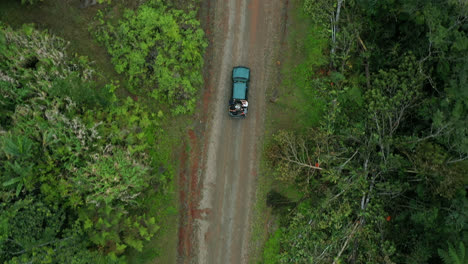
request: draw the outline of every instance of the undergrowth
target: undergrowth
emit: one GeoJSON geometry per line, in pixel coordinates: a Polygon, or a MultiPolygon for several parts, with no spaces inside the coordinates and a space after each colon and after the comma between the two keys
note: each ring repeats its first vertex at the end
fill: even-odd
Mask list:
{"type": "Polygon", "coordinates": [[[203,64],[202,55],[207,44],[194,10],[187,12],[172,8],[160,0],[150,0],[139,7],[136,11],[130,10],[125,10],[122,19],[116,23],[112,23],[108,13],[99,12],[97,18],[97,25],[90,28],[99,42],[105,45],[112,58],[112,62],[117,72],[125,74],[128,80],[128,88],[133,94],[150,96],[161,109],[169,111],[174,114],[192,113],[197,100],[196,95],[203,82],[201,71],[203,64]]]}

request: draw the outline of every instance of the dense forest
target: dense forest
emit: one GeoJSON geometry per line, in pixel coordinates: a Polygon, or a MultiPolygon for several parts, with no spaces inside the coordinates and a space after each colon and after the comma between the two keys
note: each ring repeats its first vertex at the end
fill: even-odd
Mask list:
{"type": "Polygon", "coordinates": [[[276,190],[269,193],[268,200],[279,220],[279,225],[270,236],[264,249],[264,263],[468,263],[468,70],[468,2],[463,0],[336,0],[304,0],[300,8],[313,25],[306,33],[306,45],[315,45],[305,50],[303,62],[296,67],[293,84],[301,91],[299,107],[295,108],[298,128],[277,130],[267,144],[265,154],[277,182],[294,189],[298,197],[294,199],[276,190]]]}
{"type": "MultiPolygon", "coordinates": [[[[0,21],[0,263],[126,263],[128,253],[132,251],[141,252],[148,241],[157,239],[162,217],[177,208],[168,206],[176,164],[173,160],[174,147],[165,128],[166,120],[193,111],[195,94],[201,86],[202,55],[206,46],[205,39],[193,7],[180,10],[161,0],[151,0],[133,9],[126,9],[120,14],[111,13],[117,8],[100,8],[89,30],[97,42],[106,48],[117,73],[122,73],[116,80],[108,79],[93,67],[92,59],[69,51],[67,40],[28,24],[15,28],[0,21]]],[[[24,5],[39,5],[47,1],[23,1],[24,5]]]]}
{"type": "MultiPolygon", "coordinates": [[[[291,124],[276,130],[267,139],[263,155],[276,184],[266,197],[276,219],[263,251],[263,263],[468,263],[468,2],[463,0],[298,0],[302,17],[309,27],[293,36],[287,51],[301,58],[296,66],[285,71],[284,85],[294,87],[295,96],[275,98],[271,101],[292,113],[286,113],[291,124]]],[[[83,0],[81,8],[95,7],[91,21],[84,20],[93,46],[100,46],[111,69],[105,73],[99,62],[78,52],[70,40],[51,32],[43,25],[9,23],[0,16],[0,263],[128,263],[135,253],[142,257],[136,263],[152,260],[161,250],[151,245],[147,260],[144,248],[160,237],[166,216],[177,211],[172,204],[177,145],[171,121],[193,113],[202,83],[203,56],[207,43],[196,14],[198,0],[177,1],[161,0],[133,1],[83,0]]],[[[38,6],[61,0],[8,0],[17,4],[18,14],[32,14],[38,6]]]]}

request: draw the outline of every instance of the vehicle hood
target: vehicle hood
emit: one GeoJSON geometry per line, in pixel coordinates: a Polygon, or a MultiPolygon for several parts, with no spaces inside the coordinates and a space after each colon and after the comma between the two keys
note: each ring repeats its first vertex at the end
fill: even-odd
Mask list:
{"type": "Polygon", "coordinates": [[[233,78],[243,78],[247,80],[249,79],[250,71],[248,68],[240,67],[238,67],[233,69],[233,78]]]}

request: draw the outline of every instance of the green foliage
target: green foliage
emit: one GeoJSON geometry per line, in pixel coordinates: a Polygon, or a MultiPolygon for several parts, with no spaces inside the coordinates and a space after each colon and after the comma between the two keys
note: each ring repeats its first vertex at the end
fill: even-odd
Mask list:
{"type": "MultiPolygon", "coordinates": [[[[442,260],[446,263],[465,263],[465,246],[459,244],[468,227],[466,184],[466,172],[468,164],[467,131],[466,57],[468,38],[466,31],[467,5],[459,1],[364,1],[347,1],[341,7],[341,14],[333,47],[335,53],[329,55],[329,69],[311,71],[304,68],[297,84],[308,89],[298,103],[310,112],[317,111],[320,122],[304,122],[298,131],[277,131],[266,149],[266,155],[275,173],[276,180],[298,188],[302,197],[288,215],[279,215],[282,234],[279,247],[266,247],[265,252],[284,263],[436,263],[442,260]]],[[[337,3],[304,0],[304,8],[321,32],[326,32],[337,11],[337,3]]],[[[304,50],[304,58],[314,52],[304,50]]]]}
{"type": "Polygon", "coordinates": [[[95,35],[99,42],[103,43],[112,57],[112,61],[118,73],[125,73],[129,80],[129,88],[133,93],[149,95],[158,102],[167,103],[174,115],[192,111],[196,100],[195,96],[198,89],[202,84],[201,70],[203,65],[202,54],[207,45],[199,23],[196,19],[194,10],[188,13],[168,7],[160,0],[151,0],[139,7],[136,11],[126,10],[123,18],[116,26],[105,21],[102,12],[98,18],[99,23],[95,29],[95,35]]]}
{"type": "Polygon", "coordinates": [[[93,204],[80,210],[80,221],[83,223],[84,229],[92,242],[100,247],[102,251],[114,256],[122,254],[127,247],[131,247],[139,251],[142,250],[144,241],[148,241],[156,234],[159,229],[155,218],[144,214],[141,215],[133,211],[129,215],[129,208],[122,205],[117,205],[112,208],[106,205],[96,208],[93,204]]]}
{"type": "Polygon", "coordinates": [[[462,241],[461,241],[456,249],[451,243],[448,243],[448,250],[446,251],[442,249],[438,249],[439,256],[441,257],[445,264],[460,264],[467,263],[468,261],[468,254],[466,254],[467,249],[462,241]]]}
{"type": "Polygon", "coordinates": [[[122,263],[126,260],[122,256],[129,247],[141,251],[145,242],[155,237],[159,229],[159,212],[145,213],[144,200],[154,192],[153,183],[159,186],[158,192],[163,193],[165,186],[172,178],[172,171],[154,172],[153,167],[168,167],[168,159],[154,153],[158,143],[165,139],[159,121],[164,115],[150,113],[147,108],[131,99],[119,104],[114,92],[117,87],[114,82],[100,89],[92,80],[92,71],[85,57],[68,57],[65,51],[66,42],[45,32],[39,32],[30,26],[24,26],[19,32],[3,26],[0,31],[0,82],[1,100],[0,177],[0,263],[122,263]]]}
{"type": "MultiPolygon", "coordinates": [[[[314,24],[321,25],[325,25],[329,23],[330,21],[330,15],[333,11],[334,7],[334,3],[332,1],[322,0],[305,0],[303,5],[303,9],[305,13],[306,13],[310,16],[313,21],[314,24]]],[[[323,27],[319,27],[317,28],[321,28],[323,27]]]]}
{"type": "Polygon", "coordinates": [[[6,128],[11,121],[11,116],[16,106],[22,104],[24,100],[45,92],[63,99],[70,97],[71,99],[90,107],[107,104],[106,98],[110,96],[101,90],[95,89],[95,85],[89,81],[92,77],[93,71],[89,66],[86,59],[82,57],[72,58],[65,55],[64,51],[67,45],[65,41],[47,33],[34,30],[31,25],[24,25],[21,32],[16,32],[6,27],[1,26],[0,39],[0,81],[0,125],[6,128]]]}
{"type": "Polygon", "coordinates": [[[437,144],[429,143],[423,143],[415,149],[414,154],[410,157],[413,165],[413,172],[415,173],[418,180],[418,185],[422,185],[424,189],[429,190],[435,194],[449,199],[455,197],[458,191],[462,188],[466,181],[463,171],[466,169],[466,164],[461,163],[449,164],[447,162],[449,154],[445,151],[443,147],[437,144]]]}
{"type": "Polygon", "coordinates": [[[109,105],[109,98],[113,95],[106,89],[100,88],[92,81],[82,82],[80,76],[76,74],[73,74],[66,77],[68,78],[55,80],[48,89],[47,91],[51,96],[63,98],[70,98],[74,102],[79,105],[89,108],[101,107],[105,107],[109,105]]]}
{"type": "Polygon", "coordinates": [[[76,192],[84,195],[86,204],[94,204],[97,206],[111,206],[115,203],[119,204],[126,203],[135,203],[136,198],[141,194],[141,191],[148,187],[148,169],[141,164],[135,163],[136,161],[127,153],[121,149],[115,149],[110,153],[105,153],[103,156],[95,155],[92,162],[90,162],[85,166],[78,169],[73,180],[76,192]]]}
{"type": "Polygon", "coordinates": [[[321,80],[318,80],[312,77],[317,70],[323,65],[327,63],[326,57],[322,55],[327,45],[327,39],[318,27],[314,27],[292,32],[292,42],[298,53],[305,54],[296,66],[285,69],[284,75],[289,77],[283,82],[294,91],[294,95],[300,100],[287,103],[299,113],[295,121],[306,126],[312,126],[320,123],[320,118],[324,110],[324,101],[322,98],[315,96],[316,89],[322,89],[323,86],[328,84],[321,80]]]}
{"type": "Polygon", "coordinates": [[[263,262],[265,263],[274,264],[279,263],[279,258],[277,253],[280,251],[280,243],[282,234],[282,230],[279,228],[270,236],[265,245],[265,247],[263,255],[263,262]]]}
{"type": "MultiPolygon", "coordinates": [[[[422,85],[422,78],[418,72],[417,63],[414,56],[409,55],[402,58],[397,69],[393,68],[387,71],[381,70],[376,74],[371,84],[371,88],[366,91],[366,100],[369,105],[368,108],[369,114],[373,114],[377,116],[376,118],[384,120],[391,120],[390,122],[393,126],[397,126],[403,116],[400,116],[403,114],[417,102],[421,95],[422,85]],[[378,117],[381,115],[386,115],[383,117],[378,117]]],[[[389,129],[391,130],[397,129],[393,127],[389,129]]]]}
{"type": "MultiPolygon", "coordinates": [[[[31,251],[38,245],[54,240],[60,231],[65,219],[63,211],[54,211],[47,206],[40,202],[33,202],[32,198],[26,198],[15,203],[8,211],[8,231],[7,236],[15,239],[12,241],[8,240],[9,244],[9,252],[31,251]]],[[[14,252],[13,255],[17,255],[14,252]]]]}

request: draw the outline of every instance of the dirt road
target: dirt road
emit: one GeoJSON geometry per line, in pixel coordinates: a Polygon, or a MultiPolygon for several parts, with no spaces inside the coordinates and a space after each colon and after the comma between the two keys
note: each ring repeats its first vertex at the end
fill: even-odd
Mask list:
{"type": "Polygon", "coordinates": [[[283,23],[287,0],[205,0],[202,6],[201,15],[210,44],[207,51],[205,71],[205,94],[203,105],[208,106],[200,115],[200,127],[188,133],[192,135],[191,149],[189,163],[181,174],[181,179],[186,182],[181,198],[185,214],[182,218],[179,233],[179,263],[195,263],[232,264],[247,263],[248,259],[251,207],[255,194],[255,185],[259,159],[267,88],[276,83],[278,72],[277,58],[283,29],[283,23]],[[240,65],[251,68],[251,80],[249,94],[249,116],[241,120],[229,118],[227,111],[227,104],[231,90],[231,72],[233,67],[240,65]]]}

